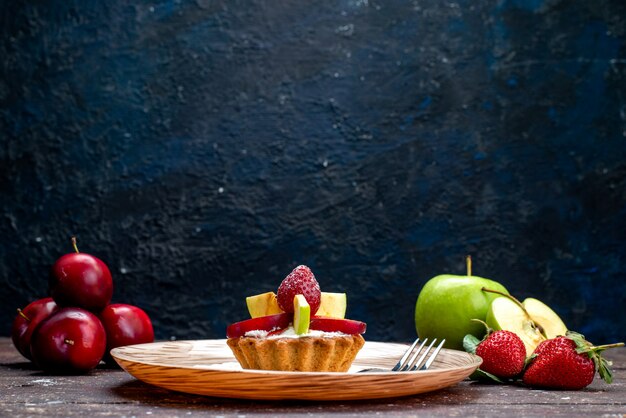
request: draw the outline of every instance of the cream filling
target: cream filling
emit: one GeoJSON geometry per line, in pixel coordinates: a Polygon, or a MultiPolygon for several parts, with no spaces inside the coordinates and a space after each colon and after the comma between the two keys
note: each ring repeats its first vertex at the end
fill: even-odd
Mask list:
{"type": "Polygon", "coordinates": [[[327,332],[316,330],[310,330],[305,334],[297,335],[294,328],[291,324],[289,327],[285,329],[280,333],[273,334],[268,336],[269,333],[274,331],[254,330],[246,332],[244,336],[247,337],[272,339],[287,338],[317,337],[331,338],[336,337],[349,335],[339,332],[327,332]]]}

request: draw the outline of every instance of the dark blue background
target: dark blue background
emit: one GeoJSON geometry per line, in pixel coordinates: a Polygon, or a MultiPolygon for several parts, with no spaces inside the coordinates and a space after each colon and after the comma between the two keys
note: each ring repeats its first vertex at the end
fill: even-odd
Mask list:
{"type": "Polygon", "coordinates": [[[4,1],[1,8],[0,125],[0,333],[7,335],[17,307],[46,294],[48,268],[58,256],[70,251],[69,235],[77,234],[80,248],[108,262],[116,284],[114,300],[141,305],[153,318],[158,338],[223,338],[226,324],[246,318],[245,296],[275,289],[296,264],[310,265],[324,290],[349,292],[348,316],[368,322],[369,340],[409,340],[414,336],[413,311],[418,292],[427,279],[443,272],[464,273],[464,255],[473,254],[476,274],[498,280],[520,298],[535,296],[552,306],[570,326],[600,343],[624,339],[626,332],[626,5],[622,0],[404,1],[342,0],[328,2],[175,0],[158,2],[61,0],[42,2],[4,1]]]}

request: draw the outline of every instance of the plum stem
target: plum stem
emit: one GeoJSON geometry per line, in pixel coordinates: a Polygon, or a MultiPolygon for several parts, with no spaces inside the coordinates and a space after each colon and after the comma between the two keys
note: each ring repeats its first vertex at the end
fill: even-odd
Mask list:
{"type": "Polygon", "coordinates": [[[466,263],[467,275],[469,278],[472,274],[472,260],[470,255],[467,255],[466,258],[466,263]]]}
{"type": "Polygon", "coordinates": [[[77,240],[75,236],[72,236],[71,239],[72,245],[76,253],[80,253],[79,252],[77,245],[77,240]]]}
{"type": "Polygon", "coordinates": [[[24,313],[20,308],[17,308],[18,315],[19,315],[29,322],[32,320],[27,316],[24,313]]]}

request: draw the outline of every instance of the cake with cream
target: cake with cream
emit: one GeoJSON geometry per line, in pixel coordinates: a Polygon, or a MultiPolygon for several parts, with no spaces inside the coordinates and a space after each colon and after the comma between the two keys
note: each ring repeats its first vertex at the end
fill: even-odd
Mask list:
{"type": "Polygon", "coordinates": [[[246,369],[317,372],[343,372],[347,371],[365,342],[362,336],[366,329],[366,323],[345,319],[346,301],[346,294],[321,292],[317,281],[309,268],[301,265],[295,268],[282,282],[276,294],[269,292],[247,298],[248,309],[252,318],[229,325],[227,329],[227,343],[241,366],[246,369]]]}

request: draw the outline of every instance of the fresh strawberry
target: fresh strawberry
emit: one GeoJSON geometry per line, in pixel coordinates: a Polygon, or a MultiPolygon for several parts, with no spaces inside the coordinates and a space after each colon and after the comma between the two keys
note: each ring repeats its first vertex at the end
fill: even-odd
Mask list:
{"type": "Polygon", "coordinates": [[[321,302],[321,291],[318,283],[310,268],[304,265],[300,265],[293,270],[281,283],[277,292],[277,301],[280,308],[285,312],[294,313],[294,304],[293,306],[294,297],[298,294],[302,294],[305,298],[310,306],[310,315],[313,316],[317,311],[321,302]]]}
{"type": "Polygon", "coordinates": [[[608,383],[612,383],[612,374],[609,368],[610,363],[602,357],[600,353],[609,348],[624,345],[622,343],[600,346],[594,346],[584,339],[583,335],[574,332],[568,331],[567,335],[544,341],[537,347],[529,359],[529,363],[523,376],[523,381],[527,386],[547,388],[577,390],[586,387],[593,381],[596,369],[602,379],[608,383]]]}
{"type": "Polygon", "coordinates": [[[464,340],[464,345],[467,350],[481,357],[483,361],[479,369],[498,378],[508,379],[514,377],[522,372],[525,365],[526,357],[526,352],[524,344],[518,335],[510,331],[503,330],[495,331],[489,327],[482,320],[474,320],[484,324],[487,330],[487,334],[481,342],[475,337],[469,334],[464,340]]]}
{"type": "Polygon", "coordinates": [[[484,360],[480,367],[484,371],[501,378],[512,378],[522,372],[525,364],[526,354],[525,347],[521,339],[514,332],[503,330],[499,330],[487,335],[487,337],[476,347],[476,354],[484,360]]]}

